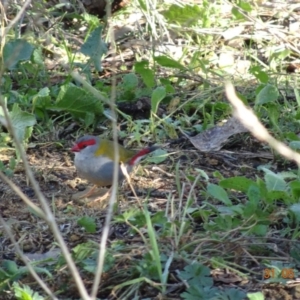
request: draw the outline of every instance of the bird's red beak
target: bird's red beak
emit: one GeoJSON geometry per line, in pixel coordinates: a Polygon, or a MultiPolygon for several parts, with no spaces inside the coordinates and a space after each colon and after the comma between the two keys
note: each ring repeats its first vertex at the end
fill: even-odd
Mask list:
{"type": "Polygon", "coordinates": [[[78,144],[74,145],[71,149],[72,152],[80,152],[80,149],[78,145],[76,145],[78,144]]]}

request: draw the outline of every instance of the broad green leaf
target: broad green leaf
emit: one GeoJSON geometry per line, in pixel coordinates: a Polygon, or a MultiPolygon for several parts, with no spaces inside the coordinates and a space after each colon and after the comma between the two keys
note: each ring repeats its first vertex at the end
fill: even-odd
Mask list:
{"type": "Polygon", "coordinates": [[[271,172],[266,173],[264,177],[268,191],[285,191],[287,187],[287,184],[280,174],[276,174],[270,171],[271,172]]]}
{"type": "Polygon", "coordinates": [[[138,0],[139,5],[140,3],[140,8],[145,11],[147,12],[147,6],[146,6],[144,1],[142,0],[138,0]]]}
{"type": "Polygon", "coordinates": [[[161,163],[166,160],[169,156],[167,151],[162,149],[158,149],[154,151],[151,156],[148,157],[144,160],[147,161],[149,163],[153,163],[157,164],[161,163]]]}
{"type": "Polygon", "coordinates": [[[77,220],[78,225],[84,227],[87,232],[90,233],[95,233],[96,231],[96,227],[95,218],[90,217],[86,216],[85,216],[77,220]]]}
{"type": "Polygon", "coordinates": [[[34,96],[33,96],[32,100],[32,104],[34,108],[50,108],[52,104],[51,103],[50,91],[48,87],[44,87],[34,96]]]}
{"type": "Polygon", "coordinates": [[[23,39],[17,39],[12,41],[5,44],[3,51],[3,56],[5,67],[10,70],[15,69],[16,65],[20,62],[22,61],[29,60],[30,59],[34,49],[34,46],[23,39]]]}
{"type": "Polygon", "coordinates": [[[274,102],[278,99],[279,95],[279,91],[278,90],[275,86],[269,84],[262,88],[256,97],[255,103],[256,105],[260,105],[265,104],[270,102],[274,102]]]}
{"type": "Polygon", "coordinates": [[[294,150],[299,150],[300,148],[300,141],[292,141],[289,143],[289,147],[293,149],[294,150]]]}
{"type": "Polygon", "coordinates": [[[180,271],[179,276],[182,279],[186,281],[191,285],[198,285],[201,281],[201,285],[205,286],[210,287],[213,285],[213,280],[211,276],[210,275],[210,269],[207,267],[201,264],[197,263],[193,263],[186,266],[183,271],[180,271]]]}
{"type": "Polygon", "coordinates": [[[99,18],[97,16],[86,13],[83,13],[82,16],[84,20],[84,21],[88,23],[90,27],[94,28],[98,26],[99,24],[99,18]]]}
{"type": "Polygon", "coordinates": [[[155,83],[154,73],[153,70],[149,69],[149,62],[147,61],[142,61],[140,62],[136,62],[134,66],[136,72],[142,77],[143,81],[147,87],[151,88],[154,87],[155,83]]]}
{"type": "Polygon", "coordinates": [[[192,24],[196,24],[201,20],[201,16],[203,16],[203,13],[199,5],[188,5],[190,4],[182,5],[172,4],[163,14],[167,20],[171,23],[179,24],[187,26],[191,26],[192,24]]]}
{"type": "Polygon", "coordinates": [[[247,192],[248,200],[245,205],[242,214],[243,214],[245,218],[252,216],[254,213],[255,215],[256,210],[259,209],[258,205],[261,200],[261,196],[259,187],[256,185],[251,185],[248,190],[247,192]]]}
{"type": "Polygon", "coordinates": [[[268,74],[264,71],[262,70],[261,66],[254,66],[249,69],[249,72],[253,75],[262,83],[267,84],[269,80],[269,78],[268,74]]]}
{"type": "Polygon", "coordinates": [[[106,43],[102,40],[101,36],[102,32],[102,26],[98,26],[94,31],[92,31],[90,35],[86,41],[81,47],[80,51],[85,55],[90,57],[92,60],[97,71],[99,72],[102,70],[101,61],[102,57],[107,51],[107,47],[106,43]]]}
{"type": "Polygon", "coordinates": [[[196,170],[201,176],[201,178],[202,176],[207,183],[209,181],[209,177],[207,173],[203,170],[201,169],[195,168],[195,172],[196,170]]]}
{"type": "Polygon", "coordinates": [[[247,191],[251,185],[255,184],[256,183],[252,180],[242,176],[238,176],[230,178],[221,180],[219,183],[220,186],[224,188],[230,189],[234,189],[234,190],[243,192],[247,192],[247,191]]]}
{"type": "Polygon", "coordinates": [[[246,11],[246,12],[250,12],[252,11],[252,7],[250,3],[245,1],[240,1],[242,0],[238,1],[237,5],[242,9],[246,11]]]}
{"type": "Polygon", "coordinates": [[[236,20],[246,20],[246,17],[237,9],[239,8],[233,7],[231,11],[233,16],[234,16],[236,20]]]}
{"type": "Polygon", "coordinates": [[[220,299],[214,297],[217,293],[219,291],[217,288],[213,287],[209,287],[197,284],[193,285],[192,285],[187,288],[186,292],[180,294],[181,298],[187,300],[199,300],[216,299],[220,299]]]}
{"type": "Polygon", "coordinates": [[[278,109],[278,105],[274,103],[269,103],[267,106],[268,115],[270,119],[271,123],[276,129],[277,127],[279,131],[280,129],[278,125],[278,120],[280,116],[280,113],[278,109]]]}
{"type": "Polygon", "coordinates": [[[3,268],[4,268],[6,272],[12,275],[16,274],[18,271],[18,267],[16,263],[14,261],[10,260],[3,260],[1,264],[3,268]]]}
{"type": "Polygon", "coordinates": [[[226,191],[220,186],[213,184],[208,184],[207,188],[207,192],[213,197],[217,199],[227,205],[227,206],[231,206],[232,204],[231,200],[230,200],[226,191]]]}
{"type": "Polygon", "coordinates": [[[271,204],[272,203],[276,200],[283,200],[288,203],[292,200],[289,194],[285,191],[268,191],[267,196],[267,203],[271,204]]]}
{"type": "Polygon", "coordinates": [[[216,294],[221,297],[218,299],[231,300],[244,300],[246,296],[246,294],[245,292],[240,290],[236,288],[228,288],[230,289],[221,290],[216,294]]]}
{"type": "Polygon", "coordinates": [[[15,131],[16,135],[16,136],[21,143],[25,140],[25,136],[26,130],[27,128],[32,126],[36,123],[36,119],[35,116],[27,112],[22,111],[17,103],[16,102],[13,106],[12,110],[9,114],[11,118],[11,121],[15,131]]]}
{"type": "Polygon", "coordinates": [[[44,297],[40,296],[38,293],[33,291],[29,286],[25,285],[21,286],[19,283],[15,282],[13,284],[13,289],[17,300],[44,300],[44,297]]]}
{"type": "Polygon", "coordinates": [[[157,87],[153,92],[151,98],[151,112],[155,114],[157,113],[157,110],[160,102],[163,100],[166,95],[166,91],[164,87],[157,87]]]}
{"type": "MultiPolygon", "coordinates": [[[[292,131],[288,132],[284,132],[284,134],[285,138],[291,141],[300,141],[300,140],[298,136],[295,132],[291,132],[292,131]]],[[[299,118],[296,119],[299,120],[299,118]]],[[[300,115],[299,116],[300,118],[300,115]]]]}
{"type": "Polygon", "coordinates": [[[269,227],[266,225],[259,224],[255,225],[255,226],[251,228],[251,232],[259,236],[266,236],[269,227]]]}
{"type": "Polygon", "coordinates": [[[135,89],[138,85],[138,80],[137,76],[133,73],[125,74],[122,80],[122,86],[123,86],[125,90],[130,90],[135,89]]]}
{"type": "Polygon", "coordinates": [[[88,127],[94,123],[95,118],[95,114],[90,112],[86,112],[85,116],[84,121],[85,126],[88,127]]]}
{"type": "Polygon", "coordinates": [[[249,201],[255,204],[258,204],[259,203],[261,199],[261,195],[259,187],[256,185],[251,185],[248,190],[247,193],[247,194],[249,201]]]}
{"type": "Polygon", "coordinates": [[[289,208],[289,210],[293,212],[295,217],[299,223],[300,219],[300,203],[298,203],[291,205],[289,208]]]}
{"type": "Polygon", "coordinates": [[[33,51],[32,59],[34,63],[40,65],[38,66],[44,67],[44,56],[42,52],[42,48],[38,48],[33,51]]]}
{"type": "Polygon", "coordinates": [[[254,293],[247,293],[247,298],[248,296],[249,300],[265,300],[264,296],[262,292],[258,292],[254,293]]]}
{"type": "Polygon", "coordinates": [[[297,180],[290,182],[289,185],[291,189],[291,194],[292,192],[293,198],[297,201],[299,201],[300,199],[300,182],[297,180]]]}
{"type": "Polygon", "coordinates": [[[166,88],[166,92],[169,93],[175,93],[175,90],[170,81],[170,80],[164,78],[160,78],[159,80],[164,87],[166,88]]]}
{"type": "Polygon", "coordinates": [[[157,56],[153,58],[158,64],[164,67],[175,68],[182,70],[186,69],[177,61],[173,59],[166,56],[157,56]]]}
{"type": "Polygon", "coordinates": [[[101,102],[94,96],[83,89],[72,84],[68,84],[61,87],[60,91],[58,95],[57,100],[54,106],[52,106],[52,109],[60,111],[65,111],[71,113],[75,118],[79,118],[85,120],[87,114],[92,114],[99,117],[103,112],[103,106],[101,102]]]}

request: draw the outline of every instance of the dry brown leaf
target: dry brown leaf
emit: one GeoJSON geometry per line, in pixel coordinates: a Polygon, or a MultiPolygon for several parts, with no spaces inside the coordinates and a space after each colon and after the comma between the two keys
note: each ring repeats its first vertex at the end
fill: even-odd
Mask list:
{"type": "Polygon", "coordinates": [[[194,137],[189,138],[192,144],[199,150],[203,152],[216,151],[220,150],[232,135],[248,131],[236,118],[232,117],[222,126],[216,126],[201,133],[194,137]]]}

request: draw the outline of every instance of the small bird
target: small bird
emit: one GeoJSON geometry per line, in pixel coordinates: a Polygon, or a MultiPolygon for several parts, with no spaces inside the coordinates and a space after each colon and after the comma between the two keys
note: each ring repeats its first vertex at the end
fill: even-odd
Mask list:
{"type": "MultiPolygon", "coordinates": [[[[115,145],[113,141],[102,139],[98,136],[86,135],[77,140],[71,150],[75,155],[74,163],[80,177],[86,179],[95,185],[93,189],[80,198],[89,197],[96,186],[101,187],[112,185],[114,168],[114,149],[115,145]]],[[[155,146],[145,148],[137,152],[132,150],[129,150],[118,144],[119,158],[119,181],[123,180],[125,176],[122,171],[121,164],[123,163],[126,168],[128,173],[132,171],[133,167],[138,164],[141,159],[158,148],[155,146]]]]}

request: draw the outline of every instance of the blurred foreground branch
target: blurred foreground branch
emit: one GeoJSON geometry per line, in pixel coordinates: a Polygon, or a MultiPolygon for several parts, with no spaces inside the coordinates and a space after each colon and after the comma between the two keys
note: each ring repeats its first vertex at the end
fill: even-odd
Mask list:
{"type": "Polygon", "coordinates": [[[289,160],[295,161],[299,168],[300,164],[300,155],[287,146],[283,143],[277,140],[273,137],[270,134],[267,130],[261,123],[254,113],[253,113],[251,109],[247,108],[241,100],[237,96],[235,92],[234,86],[230,83],[226,83],[225,87],[226,95],[229,101],[233,106],[234,110],[233,113],[236,118],[240,120],[240,121],[253,135],[255,137],[261,141],[268,143],[270,147],[277,151],[280,154],[289,160]]]}

